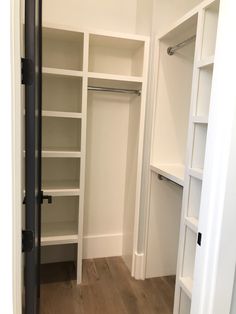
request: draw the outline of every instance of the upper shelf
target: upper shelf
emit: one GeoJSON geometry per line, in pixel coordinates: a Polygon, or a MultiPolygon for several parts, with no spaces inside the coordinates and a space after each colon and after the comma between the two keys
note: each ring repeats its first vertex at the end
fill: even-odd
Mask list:
{"type": "Polygon", "coordinates": [[[158,174],[159,174],[176,183],[182,186],[184,185],[184,176],[185,168],[183,165],[179,164],[155,164],[157,165],[151,164],[150,166],[151,170],[158,174]]]}
{"type": "Polygon", "coordinates": [[[43,27],[43,66],[48,67],[56,68],[60,68],[70,70],[83,71],[83,54],[84,38],[84,34],[79,32],[70,31],[59,29],[43,27]]]}
{"type": "Polygon", "coordinates": [[[132,39],[114,37],[95,34],[89,34],[89,58],[88,71],[90,72],[111,74],[120,76],[143,77],[144,59],[145,41],[132,39]]]}

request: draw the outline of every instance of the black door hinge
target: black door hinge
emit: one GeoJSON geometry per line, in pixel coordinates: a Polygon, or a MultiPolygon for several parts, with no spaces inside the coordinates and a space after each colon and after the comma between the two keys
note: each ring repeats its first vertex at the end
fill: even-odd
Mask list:
{"type": "Polygon", "coordinates": [[[22,233],[22,252],[26,253],[27,252],[31,252],[33,250],[34,244],[34,235],[33,231],[29,230],[23,230],[22,233]]]}
{"type": "Polygon", "coordinates": [[[201,246],[202,240],[202,233],[198,233],[197,239],[197,243],[200,247],[201,246]]]}
{"type": "Polygon", "coordinates": [[[33,62],[29,59],[25,58],[21,58],[21,81],[23,85],[31,85],[33,83],[34,75],[34,71],[33,62]]]}

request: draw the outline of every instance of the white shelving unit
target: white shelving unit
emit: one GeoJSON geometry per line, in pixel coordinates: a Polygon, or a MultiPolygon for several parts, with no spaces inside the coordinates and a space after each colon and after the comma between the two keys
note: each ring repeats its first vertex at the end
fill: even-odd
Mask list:
{"type": "Polygon", "coordinates": [[[157,90],[155,111],[153,121],[152,141],[150,167],[151,171],[150,178],[150,196],[149,207],[150,215],[148,228],[147,251],[146,277],[157,277],[175,274],[178,251],[179,227],[185,174],[186,170],[186,159],[188,128],[188,121],[190,108],[192,75],[193,71],[195,46],[194,41],[170,57],[167,53],[167,48],[176,44],[196,34],[197,28],[197,11],[190,15],[188,15],[179,22],[158,37],[159,59],[157,90]],[[158,174],[170,181],[160,180],[158,174]],[[181,74],[181,79],[176,76],[181,74]]]}
{"type": "Polygon", "coordinates": [[[204,178],[204,169],[205,151],[207,139],[209,110],[211,94],[211,86],[214,69],[214,62],[215,46],[219,8],[219,0],[205,0],[164,32],[157,38],[158,58],[156,101],[153,122],[150,167],[150,179],[149,204],[146,249],[146,278],[170,275],[176,275],[174,314],[190,314],[192,291],[194,283],[194,272],[198,230],[198,223],[200,215],[202,182],[204,178]],[[167,54],[167,48],[172,47],[196,35],[196,40],[190,42],[172,55],[167,54]]]}
{"type": "Polygon", "coordinates": [[[204,170],[205,150],[207,138],[207,129],[211,92],[211,85],[214,67],[214,58],[215,46],[219,8],[219,1],[215,0],[207,3],[201,7],[198,13],[198,23],[196,45],[194,68],[193,73],[192,96],[189,123],[188,138],[188,154],[186,166],[187,170],[185,174],[182,210],[180,229],[180,236],[175,297],[174,313],[177,314],[181,313],[181,294],[185,293],[190,300],[185,302],[185,306],[189,308],[187,313],[190,313],[191,305],[192,290],[194,281],[194,269],[198,229],[198,222],[200,214],[201,193],[204,170]]]}
{"type": "MultiPolygon", "coordinates": [[[[116,223],[116,216],[111,212],[121,205],[119,209],[119,215],[123,214],[124,225],[123,234],[123,252],[124,258],[133,275],[135,275],[134,260],[136,251],[138,215],[141,184],[141,177],[143,142],[149,42],[147,38],[143,36],[87,31],[82,31],[65,26],[55,25],[44,25],[43,30],[43,136],[43,165],[42,182],[44,193],[53,196],[53,204],[44,204],[42,208],[42,232],[43,260],[50,263],[50,253],[64,258],[63,253],[66,245],[68,257],[68,249],[70,245],[74,254],[75,245],[77,250],[77,283],[82,281],[82,268],[84,225],[84,214],[88,226],[88,215],[113,215],[108,223],[116,223]],[[117,93],[111,93],[89,91],[89,86],[122,89],[130,89],[140,91],[140,95],[125,95],[117,93]],[[110,205],[104,194],[115,196],[110,205]],[[103,136],[99,133],[106,127],[112,126],[112,130],[107,129],[103,136]],[[129,246],[132,237],[134,246],[129,246]],[[98,212],[99,207],[105,211],[98,212]],[[121,126],[124,120],[126,125],[121,126]],[[112,180],[113,184],[107,183],[112,180]],[[110,154],[108,159],[108,150],[110,154]],[[117,117],[121,118],[120,122],[117,117]]],[[[107,245],[102,243],[101,250],[107,245]]]]}

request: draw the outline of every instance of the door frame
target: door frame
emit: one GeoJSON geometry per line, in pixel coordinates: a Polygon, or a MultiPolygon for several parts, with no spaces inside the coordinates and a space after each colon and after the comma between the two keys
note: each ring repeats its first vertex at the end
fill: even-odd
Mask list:
{"type": "Polygon", "coordinates": [[[12,108],[13,106],[12,114],[13,118],[12,126],[13,132],[12,137],[13,145],[13,308],[14,314],[22,314],[22,309],[23,263],[21,241],[20,241],[22,234],[22,224],[23,184],[22,165],[24,161],[23,150],[23,120],[24,116],[23,109],[23,98],[22,94],[23,88],[21,84],[21,38],[22,23],[21,22],[21,12],[23,4],[21,0],[11,0],[11,36],[12,50],[11,54],[12,64],[12,108]]]}
{"type": "Polygon", "coordinates": [[[1,146],[4,150],[0,157],[0,169],[1,173],[0,182],[0,245],[1,249],[4,253],[4,257],[0,261],[0,275],[5,284],[2,291],[1,304],[1,311],[5,313],[22,314],[22,305],[21,250],[21,231],[22,227],[21,222],[22,192],[21,175],[21,146],[21,74],[20,51],[20,0],[12,0],[10,1],[2,1],[0,5],[0,26],[3,31],[0,40],[1,47],[3,47],[0,51],[0,57],[1,73],[5,73],[0,79],[2,90],[0,87],[0,102],[5,105],[0,107],[0,140],[1,146]]]}

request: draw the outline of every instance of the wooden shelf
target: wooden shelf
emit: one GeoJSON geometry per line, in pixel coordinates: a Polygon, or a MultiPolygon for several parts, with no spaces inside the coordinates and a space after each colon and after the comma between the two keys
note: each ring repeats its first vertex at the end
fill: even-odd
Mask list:
{"type": "Polygon", "coordinates": [[[186,217],[185,219],[185,223],[193,232],[197,233],[198,231],[198,219],[194,217],[186,217]]]}
{"type": "Polygon", "coordinates": [[[193,116],[192,118],[192,122],[198,124],[208,124],[208,117],[206,116],[193,116]]]}
{"type": "Polygon", "coordinates": [[[100,79],[105,80],[116,81],[131,82],[135,82],[142,83],[143,81],[143,77],[135,76],[118,75],[103,73],[89,72],[88,74],[88,78],[100,79]]]}
{"type": "Polygon", "coordinates": [[[214,56],[210,56],[208,57],[207,57],[198,61],[197,63],[197,67],[200,68],[208,67],[209,66],[213,66],[214,64],[214,56]]]}
{"type": "Polygon", "coordinates": [[[83,76],[83,72],[82,71],[70,70],[54,68],[44,67],[42,69],[42,73],[44,74],[57,75],[68,76],[77,77],[81,77],[83,76]]]}
{"type": "Polygon", "coordinates": [[[182,186],[184,185],[184,176],[185,168],[183,165],[179,164],[151,164],[150,166],[151,170],[158,174],[159,174],[182,186]]]}
{"type": "Polygon", "coordinates": [[[79,189],[79,182],[76,180],[52,180],[48,181],[43,181],[43,189],[50,190],[50,189],[55,190],[53,189],[64,190],[71,190],[79,189]]]}
{"type": "Polygon", "coordinates": [[[203,174],[203,170],[199,169],[191,168],[189,170],[189,175],[197,179],[202,180],[203,174]]]}
{"type": "Polygon", "coordinates": [[[54,223],[42,223],[42,233],[41,242],[42,246],[55,245],[67,244],[78,243],[78,227],[77,223],[73,222],[56,222],[54,223]]]}
{"type": "Polygon", "coordinates": [[[53,150],[43,150],[42,153],[42,157],[45,158],[80,158],[81,156],[81,152],[77,151],[71,151],[53,150]]]}
{"type": "Polygon", "coordinates": [[[67,118],[80,119],[82,118],[82,114],[80,113],[73,112],[69,112],[55,111],[43,110],[42,112],[42,116],[44,117],[48,117],[63,118],[67,118]]]}
{"type": "Polygon", "coordinates": [[[192,278],[188,277],[180,277],[179,281],[180,285],[183,290],[187,295],[191,300],[192,294],[193,282],[192,278]]]}
{"type": "Polygon", "coordinates": [[[43,188],[44,195],[45,194],[47,194],[55,197],[60,196],[79,196],[80,194],[80,189],[76,188],[72,189],[74,188],[54,189],[43,188]]]}

